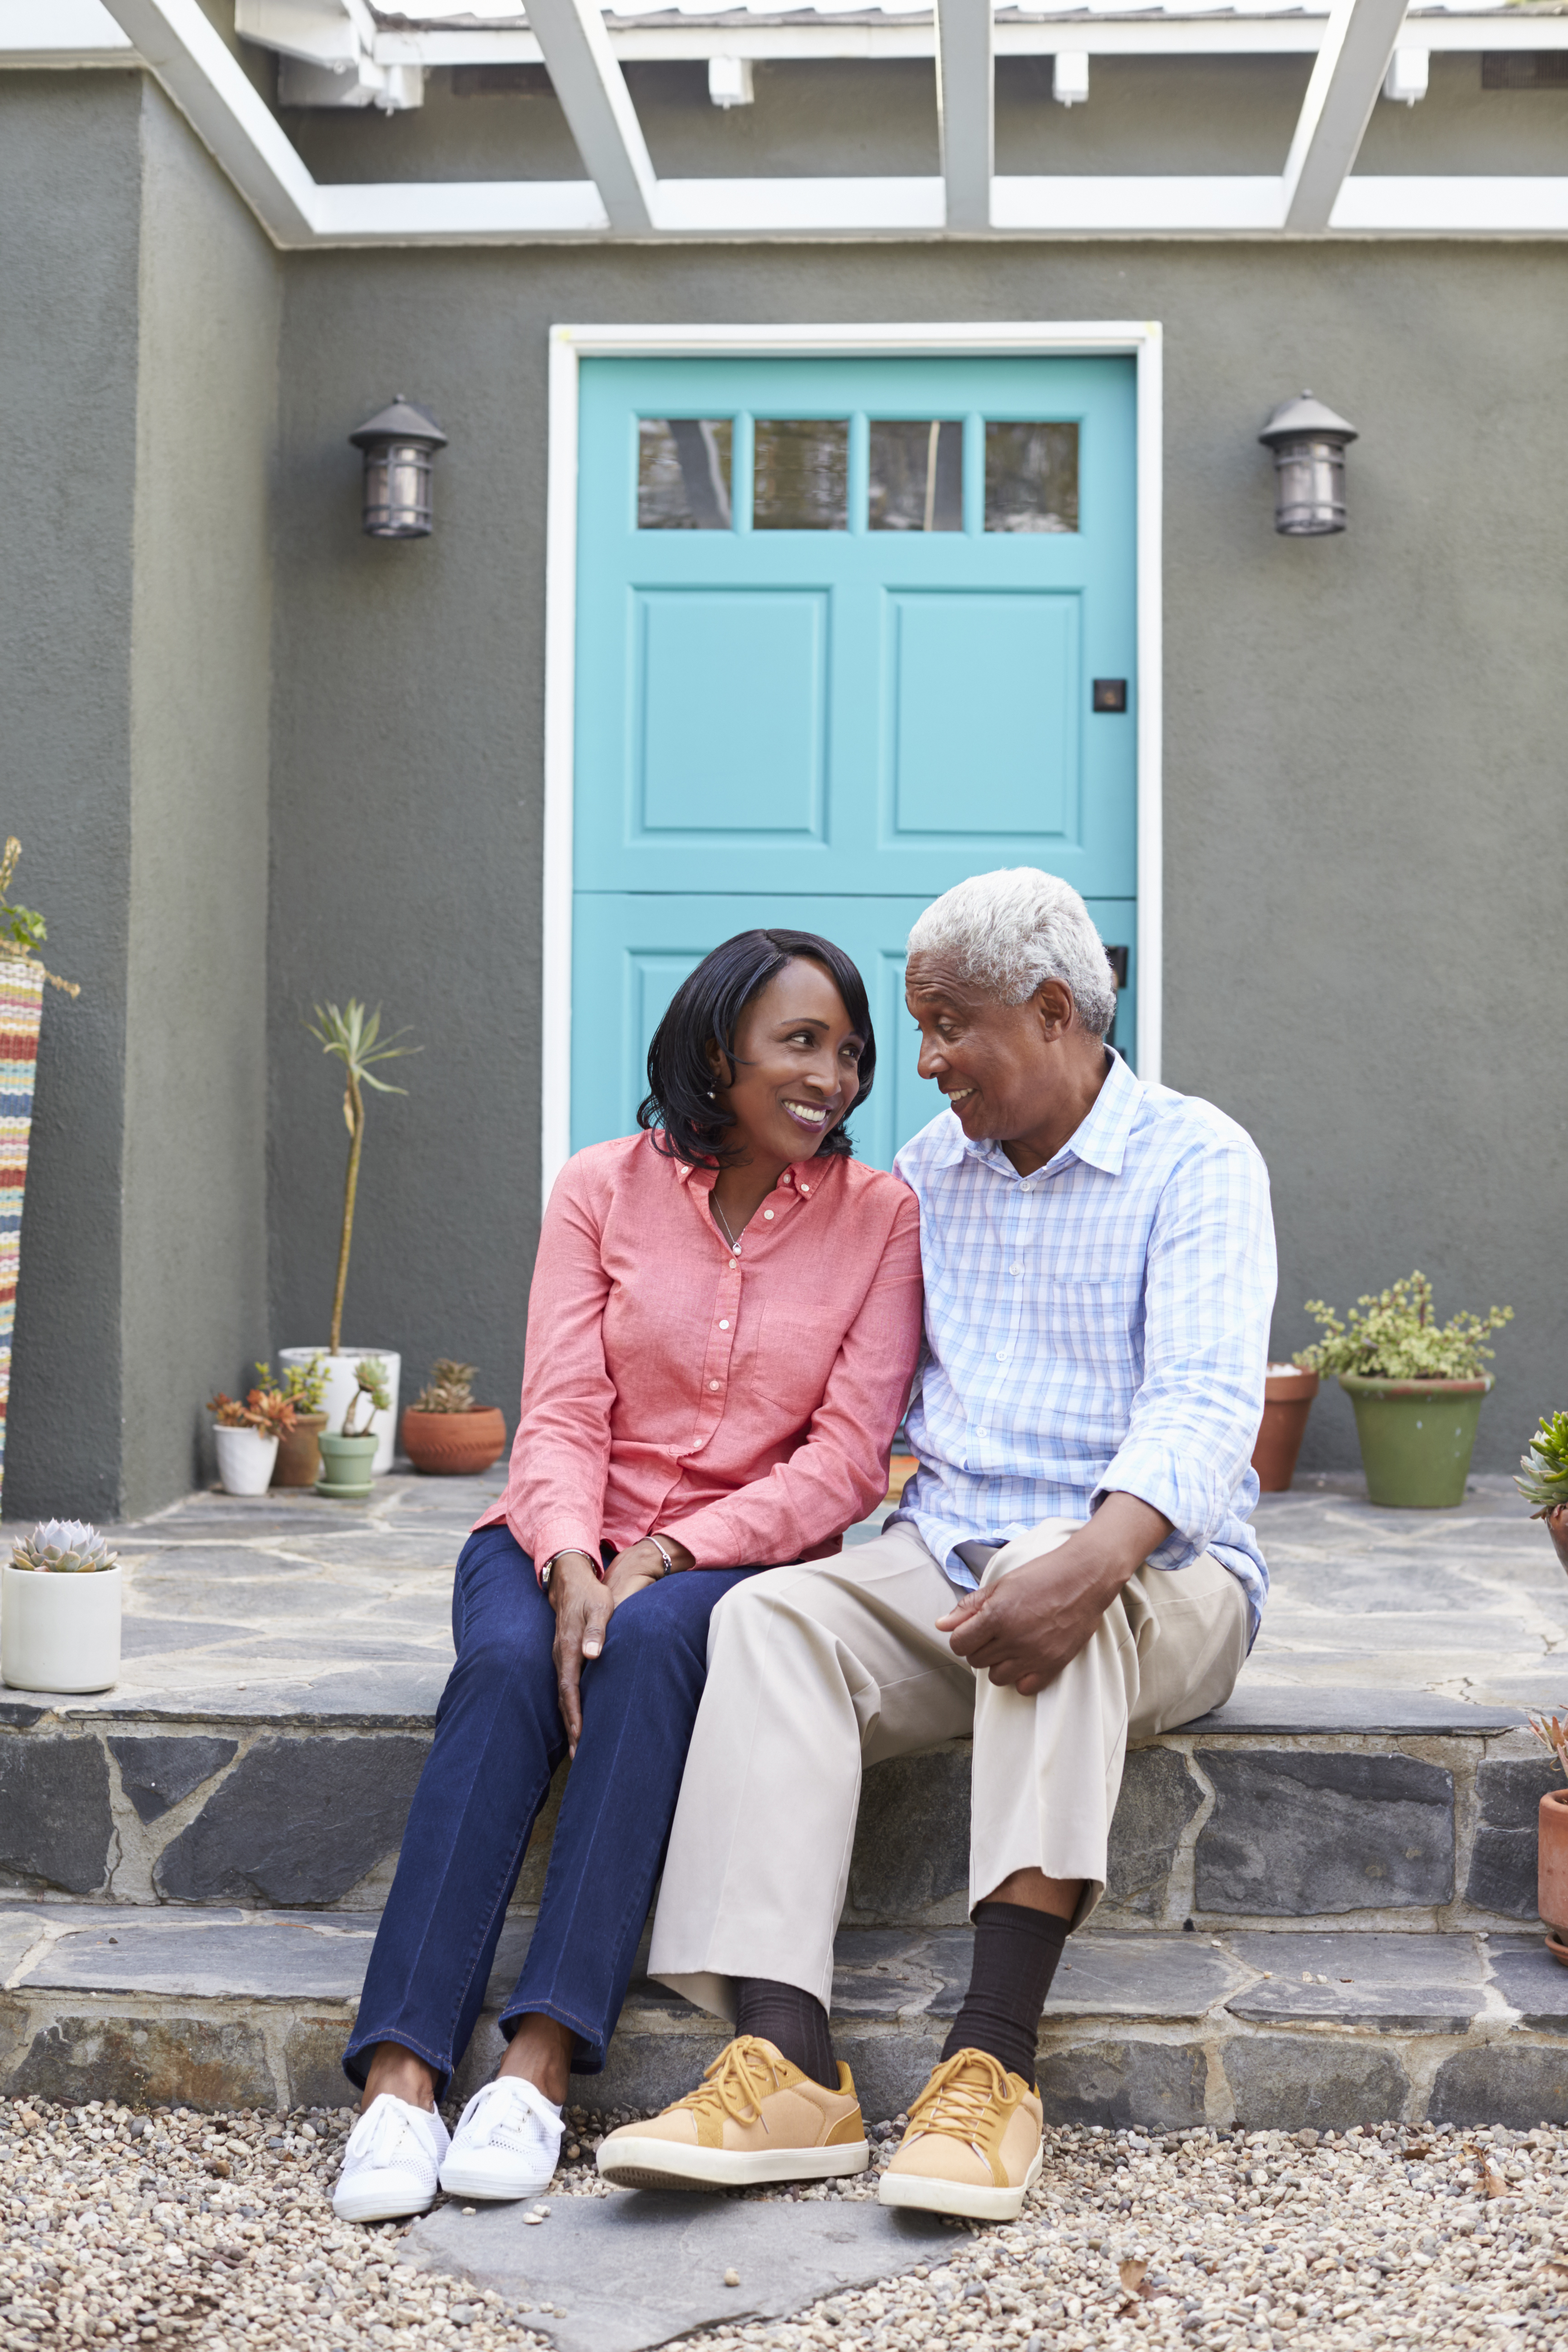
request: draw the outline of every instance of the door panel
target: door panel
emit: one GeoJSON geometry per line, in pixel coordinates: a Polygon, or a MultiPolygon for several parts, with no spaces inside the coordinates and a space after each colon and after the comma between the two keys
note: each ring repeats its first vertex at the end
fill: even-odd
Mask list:
{"type": "MultiPolygon", "coordinates": [[[[901,1006],[903,941],[915,913],[959,878],[996,866],[1037,864],[1072,882],[1094,906],[1110,944],[1132,945],[1136,892],[1134,376],[1129,360],[592,360],[581,376],[574,877],[573,1146],[626,1131],[642,1090],[647,1037],[679,977],[707,948],[749,924],[794,925],[833,936],[862,964],[884,1045],[883,1078],[856,1132],[865,1155],[880,1162],[931,1114],[901,1006]],[[1092,712],[1092,679],[1128,680],[1126,712],[1092,712]]],[[[1134,1049],[1136,971],[1122,996],[1117,1042],[1134,1049]]]]}

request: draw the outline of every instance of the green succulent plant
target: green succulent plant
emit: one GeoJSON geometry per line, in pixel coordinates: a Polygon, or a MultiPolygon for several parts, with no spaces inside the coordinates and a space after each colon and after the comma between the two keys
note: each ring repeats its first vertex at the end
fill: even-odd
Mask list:
{"type": "Polygon", "coordinates": [[[374,1412],[390,1410],[391,1400],[385,1362],[378,1357],[365,1357],[356,1364],[356,1388],[350,1399],[341,1433],[344,1438],[369,1433],[368,1424],[374,1412]],[[369,1399],[365,1431],[357,1430],[355,1423],[362,1396],[369,1399]]]}
{"type": "Polygon", "coordinates": [[[117,1554],[110,1549],[108,1541],[91,1524],[71,1520],[49,1520],[37,1524],[30,1534],[15,1539],[11,1564],[17,1569],[57,1573],[102,1572],[118,1565],[117,1554]]]}
{"type": "MultiPolygon", "coordinates": [[[[40,913],[11,903],[8,891],[23,850],[19,840],[13,835],[6,840],[0,855],[0,959],[28,960],[47,940],[47,926],[40,913]]],[[[40,967],[50,985],[73,997],[79,996],[79,987],[40,967]]]]}
{"type": "Polygon", "coordinates": [[[1307,1301],[1305,1311],[1324,1327],[1324,1337],[1293,1359],[1300,1368],[1331,1374],[1344,1373],[1393,1380],[1478,1379],[1495,1352],[1481,1342],[1512,1318],[1512,1307],[1491,1307],[1484,1319],[1463,1310],[1444,1326],[1432,1319],[1432,1282],[1417,1269],[1380,1294],[1362,1296],[1344,1321],[1321,1301],[1307,1301]]]}
{"type": "Polygon", "coordinates": [[[258,1360],[255,1367],[262,1391],[279,1389],[299,1414],[315,1414],[322,1410],[328,1376],[325,1352],[316,1351],[308,1365],[285,1365],[279,1381],[275,1381],[268,1362],[258,1360]]]}
{"type": "Polygon", "coordinates": [[[1519,1491],[1532,1507],[1532,1516],[1545,1517],[1559,1507],[1568,1507],[1568,1411],[1543,1417],[1527,1453],[1520,1461],[1523,1475],[1514,1480],[1519,1491]]]}

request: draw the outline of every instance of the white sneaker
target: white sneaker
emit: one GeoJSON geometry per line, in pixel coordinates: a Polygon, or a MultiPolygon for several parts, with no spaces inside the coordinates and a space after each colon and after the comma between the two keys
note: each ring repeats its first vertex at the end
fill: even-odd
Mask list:
{"type": "Polygon", "coordinates": [[[532,2084],[516,2076],[495,2079],[474,2095],[465,2107],[440,2170],[440,2186],[451,2195],[501,2200],[520,2200],[539,2194],[547,2187],[556,2168],[563,2127],[562,2112],[532,2084]]]}
{"type": "Polygon", "coordinates": [[[356,2123],[348,2141],[332,2197],[333,2210],[340,2219],[362,2223],[422,2213],[436,2199],[440,2164],[451,2143],[439,2114],[404,2102],[391,2094],[379,2095],[356,2123]]]}

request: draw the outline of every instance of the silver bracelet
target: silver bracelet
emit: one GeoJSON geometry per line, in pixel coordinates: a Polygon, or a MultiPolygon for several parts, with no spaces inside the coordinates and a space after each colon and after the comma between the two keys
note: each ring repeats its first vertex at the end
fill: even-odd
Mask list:
{"type": "Polygon", "coordinates": [[[564,1547],[551,1556],[542,1565],[538,1573],[538,1580],[541,1591],[547,1592],[554,1565],[565,1556],[578,1556],[586,1559],[599,1582],[605,1581],[602,1564],[583,1547],[564,1547]]]}
{"type": "Polygon", "coordinates": [[[646,1539],[653,1544],[663,1562],[663,1574],[667,1575],[675,1572],[673,1560],[662,1539],[658,1535],[650,1533],[646,1539]]]}

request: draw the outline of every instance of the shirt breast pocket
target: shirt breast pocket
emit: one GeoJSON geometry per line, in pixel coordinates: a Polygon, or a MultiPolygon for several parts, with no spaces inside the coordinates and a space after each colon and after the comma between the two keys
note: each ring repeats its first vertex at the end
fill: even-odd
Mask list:
{"type": "Polygon", "coordinates": [[[1075,1273],[1046,1276],[1037,1295],[1041,1354],[1093,1374],[1115,1390],[1131,1391],[1133,1365],[1142,1357],[1142,1284],[1136,1277],[1121,1274],[1075,1273]]]}

